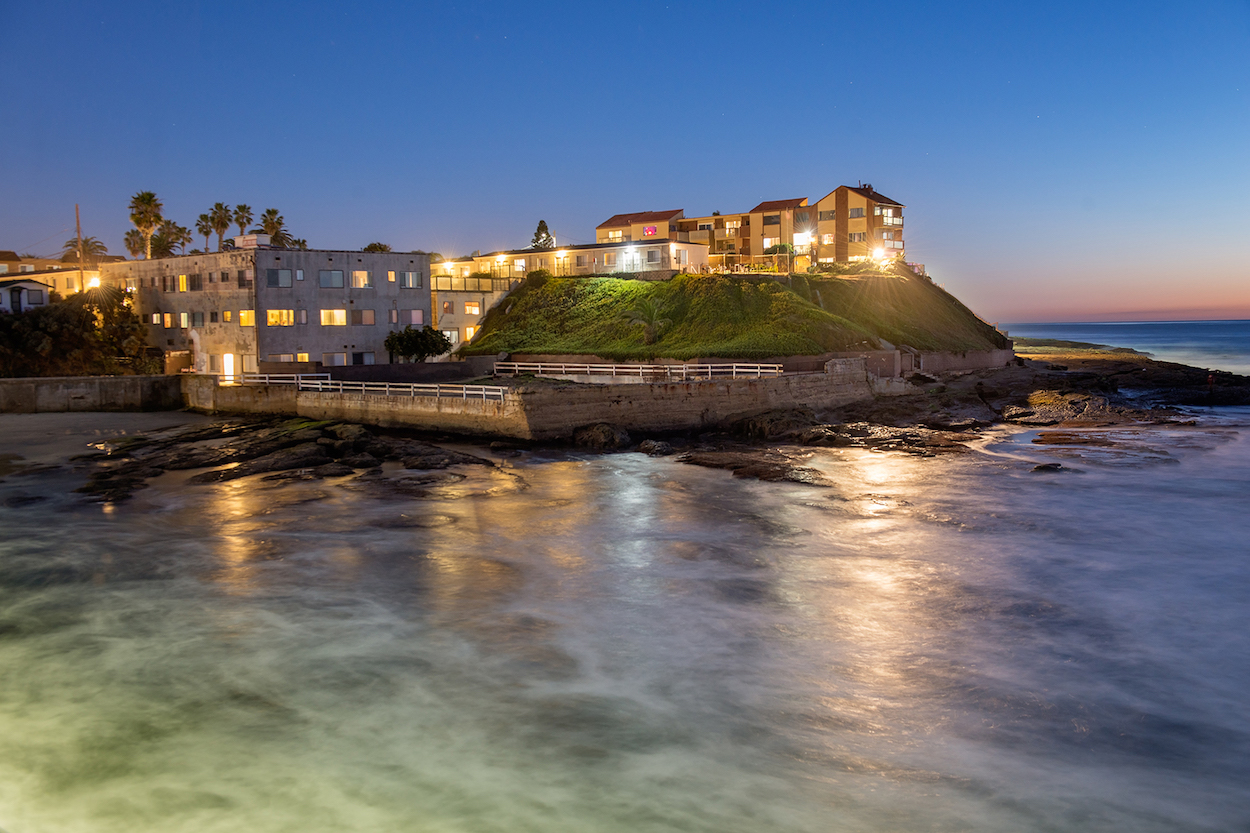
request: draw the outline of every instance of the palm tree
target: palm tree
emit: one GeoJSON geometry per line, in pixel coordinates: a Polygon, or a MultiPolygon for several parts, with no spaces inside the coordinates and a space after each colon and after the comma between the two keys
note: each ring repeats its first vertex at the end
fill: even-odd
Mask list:
{"type": "Polygon", "coordinates": [[[253,219],[251,207],[245,204],[240,204],[235,207],[233,214],[233,222],[238,226],[240,235],[246,234],[246,227],[253,219]]]}
{"type": "Polygon", "coordinates": [[[144,253],[145,247],[145,236],[137,229],[131,229],[125,233],[124,242],[129,253],[133,258],[137,259],[139,255],[144,253]]]}
{"type": "Polygon", "coordinates": [[[294,240],[286,229],[284,219],[275,207],[265,210],[261,217],[259,228],[253,229],[253,233],[265,234],[269,236],[271,245],[281,248],[289,248],[294,240]]]}
{"type": "MultiPolygon", "coordinates": [[[[81,241],[84,260],[92,260],[107,253],[107,247],[101,241],[94,237],[84,237],[81,241]]],[[[63,246],[63,255],[62,260],[77,260],[78,238],[70,238],[63,246]]]]}
{"type": "Polygon", "coordinates": [[[666,317],[667,311],[656,299],[645,298],[633,309],[623,312],[621,316],[630,326],[643,325],[644,344],[650,345],[655,343],[664,329],[672,324],[672,320],[666,317]]]}
{"type": "Polygon", "coordinates": [[[160,226],[150,239],[150,253],[157,258],[170,257],[174,255],[176,251],[180,252],[194,239],[190,231],[171,220],[164,220],[160,226]]]}
{"type": "Polygon", "coordinates": [[[218,251],[222,251],[222,243],[224,234],[229,230],[233,220],[233,215],[230,207],[220,202],[214,204],[209,214],[211,226],[218,237],[218,251]]]}
{"type": "Polygon", "coordinates": [[[140,191],[133,196],[130,205],[130,220],[145,238],[145,256],[151,260],[151,238],[161,224],[162,218],[163,205],[155,193],[150,191],[140,191]]]}
{"type": "Polygon", "coordinates": [[[307,250],[308,248],[306,239],[301,238],[295,238],[290,241],[289,249],[307,250]]]}
{"type": "Polygon", "coordinates": [[[196,231],[205,238],[205,243],[204,251],[208,253],[209,247],[209,239],[214,230],[212,218],[208,213],[200,214],[196,223],[196,231]]]}

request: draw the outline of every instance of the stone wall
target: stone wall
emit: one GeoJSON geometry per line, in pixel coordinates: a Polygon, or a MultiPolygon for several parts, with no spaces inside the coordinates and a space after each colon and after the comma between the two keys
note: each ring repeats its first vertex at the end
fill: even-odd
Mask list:
{"type": "Polygon", "coordinates": [[[102,377],[55,377],[0,379],[0,413],[40,413],[47,412],[176,410],[182,407],[180,378],[167,376],[106,376],[102,377]]]}
{"type": "Polygon", "coordinates": [[[1015,358],[1014,350],[1010,348],[998,350],[972,351],[964,353],[921,353],[918,370],[927,374],[951,372],[965,372],[982,369],[1002,367],[1014,362],[1015,358]]]}

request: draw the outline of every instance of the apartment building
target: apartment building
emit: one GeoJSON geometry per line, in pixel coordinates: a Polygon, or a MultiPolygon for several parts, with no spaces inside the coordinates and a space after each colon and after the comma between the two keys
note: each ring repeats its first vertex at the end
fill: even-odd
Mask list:
{"type": "Polygon", "coordinates": [[[456,344],[473,339],[485,313],[531,271],[544,269],[556,276],[601,275],[614,273],[655,274],[657,278],[666,278],[680,271],[705,271],[707,267],[707,245],[685,241],[646,238],[643,242],[630,241],[575,245],[544,251],[529,249],[501,251],[444,261],[431,265],[431,284],[435,326],[456,344]]]}
{"type": "Polygon", "coordinates": [[[876,192],[869,183],[856,186],[840,186],[812,205],[806,197],[761,202],[749,211],[687,218],[682,211],[648,212],[615,215],[596,229],[598,240],[644,239],[648,233],[666,233],[674,240],[707,245],[710,268],[728,270],[765,266],[801,271],[813,264],[904,257],[902,204],[876,192]]]}
{"type": "Polygon", "coordinates": [[[407,325],[423,326],[430,321],[429,261],[425,254],[271,249],[260,239],[257,248],[101,265],[101,281],[130,292],[136,310],[149,328],[149,343],[171,353],[186,353],[186,366],[197,372],[220,373],[256,372],[260,362],[289,364],[362,365],[386,362],[385,337],[407,325]]]}

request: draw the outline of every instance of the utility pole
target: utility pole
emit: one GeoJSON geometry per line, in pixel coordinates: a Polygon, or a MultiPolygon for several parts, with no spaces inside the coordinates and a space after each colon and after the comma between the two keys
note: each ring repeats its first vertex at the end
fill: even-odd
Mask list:
{"type": "Polygon", "coordinates": [[[86,287],[85,278],[83,252],[79,208],[79,204],[75,204],[76,232],[76,241],[80,278],[79,282],[80,286],[80,291],[85,291],[86,287]]]}

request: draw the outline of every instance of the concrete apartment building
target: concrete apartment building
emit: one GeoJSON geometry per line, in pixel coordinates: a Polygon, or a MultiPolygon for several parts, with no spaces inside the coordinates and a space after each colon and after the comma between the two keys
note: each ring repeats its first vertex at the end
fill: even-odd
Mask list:
{"type": "Polygon", "coordinates": [[[781,265],[794,270],[803,270],[814,263],[850,262],[871,259],[900,258],[904,257],[902,204],[875,191],[870,184],[840,186],[812,205],[806,197],[761,202],[749,211],[688,218],[679,210],[617,214],[596,228],[597,241],[642,240],[654,234],[708,246],[708,260],[711,268],[727,270],[764,265],[781,265]],[[767,254],[788,246],[785,264],[776,263],[781,254],[767,254]]]}
{"type": "Polygon", "coordinates": [[[429,260],[427,254],[271,249],[262,235],[255,248],[101,265],[101,281],[131,293],[136,311],[149,327],[149,343],[170,353],[186,355],[183,364],[197,372],[230,374],[257,371],[261,362],[278,363],[292,367],[357,365],[386,363],[385,337],[406,325],[423,326],[430,321],[429,260]]]}

